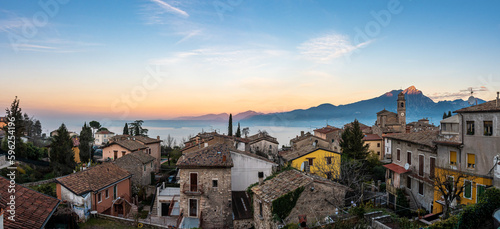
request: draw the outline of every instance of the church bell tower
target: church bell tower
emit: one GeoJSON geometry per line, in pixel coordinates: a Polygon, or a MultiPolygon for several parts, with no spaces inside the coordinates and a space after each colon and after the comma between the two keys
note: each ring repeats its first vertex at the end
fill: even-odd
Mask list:
{"type": "Polygon", "coordinates": [[[406,128],[406,105],[405,94],[402,92],[398,94],[397,105],[397,109],[398,119],[399,125],[400,123],[405,130],[406,128]]]}

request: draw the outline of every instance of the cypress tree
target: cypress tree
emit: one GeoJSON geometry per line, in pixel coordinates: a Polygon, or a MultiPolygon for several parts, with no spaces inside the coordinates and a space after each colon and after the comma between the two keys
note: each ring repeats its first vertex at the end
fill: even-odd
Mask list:
{"type": "Polygon", "coordinates": [[[123,135],[129,135],[129,130],[128,125],[126,122],[123,130],[123,135]]]}
{"type": "Polygon", "coordinates": [[[235,134],[236,137],[241,138],[241,133],[240,124],[238,121],[238,125],[237,130],[235,134]]]}
{"type": "Polygon", "coordinates": [[[232,115],[231,113],[229,117],[228,132],[228,136],[232,136],[233,135],[232,122],[232,115]]]}
{"type": "Polygon", "coordinates": [[[451,111],[448,112],[448,117],[451,117],[452,115],[451,111]]]}
{"type": "Polygon", "coordinates": [[[92,132],[91,128],[84,123],[84,125],[80,133],[80,143],[79,147],[80,153],[80,158],[82,162],[86,163],[90,160],[91,154],[91,147],[93,138],[92,137],[92,132]]]}
{"type": "Polygon", "coordinates": [[[448,117],[446,113],[447,112],[444,112],[443,117],[443,119],[446,119],[448,117]]]}

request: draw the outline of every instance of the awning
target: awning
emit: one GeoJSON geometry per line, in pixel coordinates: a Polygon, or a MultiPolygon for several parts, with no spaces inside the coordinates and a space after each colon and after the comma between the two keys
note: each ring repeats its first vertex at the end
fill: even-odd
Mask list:
{"type": "Polygon", "coordinates": [[[411,171],[409,170],[407,170],[403,168],[403,167],[393,163],[384,165],[383,166],[392,171],[396,173],[401,174],[406,173],[411,171]]]}

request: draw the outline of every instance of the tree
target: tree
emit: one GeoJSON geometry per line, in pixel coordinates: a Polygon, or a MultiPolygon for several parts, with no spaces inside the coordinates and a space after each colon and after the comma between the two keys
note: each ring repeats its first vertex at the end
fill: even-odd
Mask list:
{"type": "Polygon", "coordinates": [[[369,153],[368,148],[369,146],[365,144],[363,139],[365,134],[361,130],[358,120],[355,119],[352,125],[348,125],[344,131],[341,136],[340,142],[340,146],[342,150],[343,155],[345,155],[351,159],[361,160],[365,160],[369,153]]]}
{"type": "Polygon", "coordinates": [[[232,115],[231,113],[229,117],[228,130],[228,136],[232,136],[233,134],[232,119],[232,115]]]}
{"type": "Polygon", "coordinates": [[[351,159],[344,156],[340,157],[331,157],[331,155],[325,155],[325,156],[315,161],[316,174],[322,176],[339,183],[344,185],[352,189],[355,199],[361,196],[361,184],[368,179],[369,176],[362,162],[357,160],[351,159]]]}
{"type": "Polygon", "coordinates": [[[142,128],[143,120],[137,120],[131,123],[130,124],[130,135],[137,136],[143,136],[147,137],[148,129],[146,129],[142,128]]]}
{"type": "Polygon", "coordinates": [[[69,174],[71,173],[76,164],[74,160],[74,153],[72,149],[73,143],[70,137],[66,127],[63,123],[57,131],[58,133],[53,139],[51,146],[50,155],[50,161],[51,161],[54,173],[58,176],[69,174]]]}
{"type": "Polygon", "coordinates": [[[447,219],[450,215],[450,211],[451,205],[455,200],[460,201],[461,196],[464,191],[464,181],[467,180],[471,182],[471,186],[474,179],[474,177],[466,174],[460,171],[448,169],[443,167],[439,168],[436,168],[435,175],[433,180],[433,184],[434,188],[438,191],[438,195],[442,197],[444,202],[443,211],[443,219],[447,219]]]}
{"type": "Polygon", "coordinates": [[[397,189],[396,196],[397,194],[396,203],[396,213],[401,216],[406,217],[412,216],[411,215],[411,211],[409,210],[410,206],[410,205],[403,190],[404,189],[397,189]]]}
{"type": "Polygon", "coordinates": [[[90,160],[91,154],[91,146],[93,141],[92,132],[91,128],[84,123],[84,125],[80,133],[80,143],[79,147],[80,153],[80,158],[82,162],[86,163],[90,160]]]}
{"type": "Polygon", "coordinates": [[[129,135],[129,128],[127,123],[126,122],[123,130],[123,135],[129,135]]]}
{"type": "Polygon", "coordinates": [[[172,148],[174,143],[174,138],[170,136],[172,135],[168,134],[167,139],[166,137],[165,143],[168,148],[172,148]]]}
{"type": "Polygon", "coordinates": [[[443,117],[443,119],[446,119],[448,117],[446,113],[447,112],[444,112],[443,117]]]}
{"type": "Polygon", "coordinates": [[[100,131],[110,131],[105,127],[101,127],[97,130],[100,131]]]}
{"type": "Polygon", "coordinates": [[[93,131],[92,133],[94,137],[95,130],[99,129],[101,126],[101,125],[98,121],[92,120],[94,121],[89,122],[89,124],[93,131]]]}
{"type": "Polygon", "coordinates": [[[451,117],[452,115],[451,111],[448,112],[448,117],[451,117]]]}
{"type": "Polygon", "coordinates": [[[7,136],[14,136],[16,153],[16,157],[25,157],[25,147],[20,138],[24,136],[25,128],[25,124],[23,119],[22,110],[19,106],[19,100],[16,95],[14,100],[11,105],[10,109],[6,107],[6,112],[7,124],[3,128],[7,136]],[[9,133],[9,127],[13,128],[9,133]]]}
{"type": "Polygon", "coordinates": [[[242,129],[242,134],[245,135],[245,138],[248,137],[249,131],[250,131],[249,128],[250,127],[246,127],[242,129]]]}
{"type": "Polygon", "coordinates": [[[238,121],[238,125],[237,130],[235,136],[239,138],[241,138],[241,133],[240,124],[238,121]]]}

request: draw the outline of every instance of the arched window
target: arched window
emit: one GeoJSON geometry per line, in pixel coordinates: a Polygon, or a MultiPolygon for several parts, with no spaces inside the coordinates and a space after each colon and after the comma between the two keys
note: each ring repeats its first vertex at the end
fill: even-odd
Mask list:
{"type": "Polygon", "coordinates": [[[404,103],[402,101],[401,103],[401,107],[403,108],[404,107],[404,103]]]}

